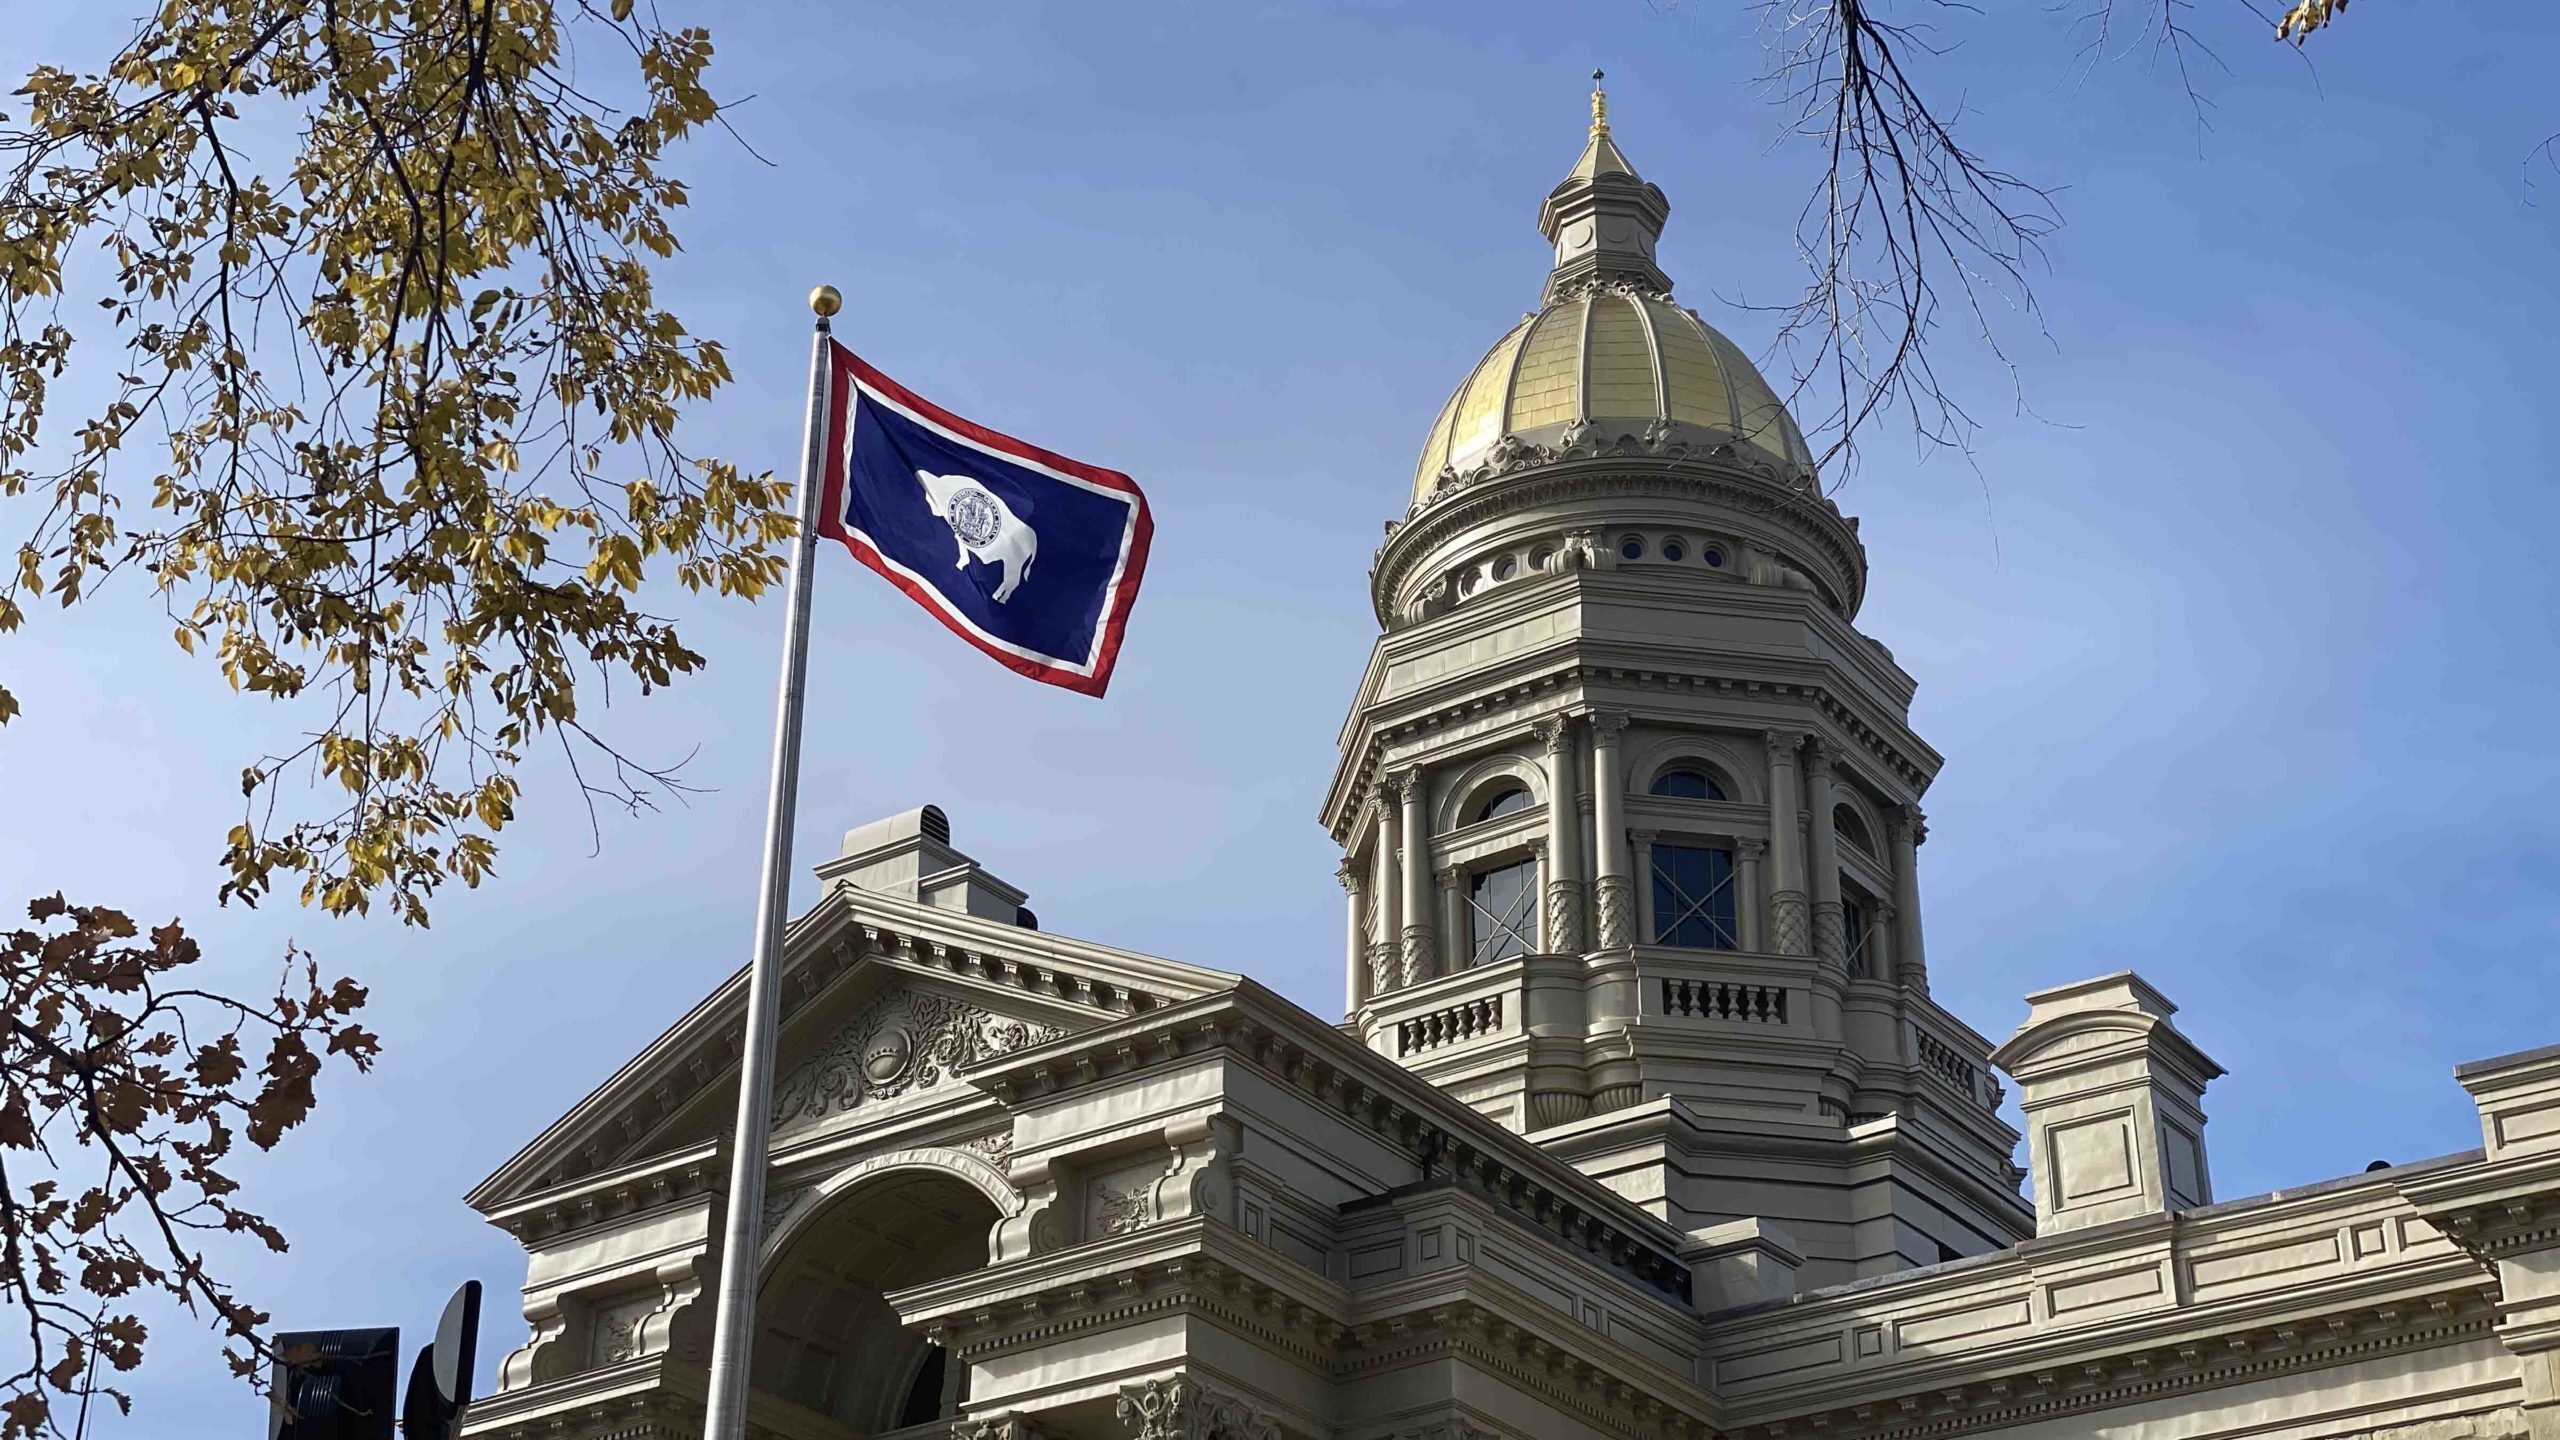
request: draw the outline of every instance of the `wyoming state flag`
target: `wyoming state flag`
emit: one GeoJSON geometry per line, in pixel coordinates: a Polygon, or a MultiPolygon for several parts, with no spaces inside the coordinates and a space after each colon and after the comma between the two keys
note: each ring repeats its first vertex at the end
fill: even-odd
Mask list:
{"type": "Polygon", "coordinates": [[[831,342],[830,425],[820,527],[964,639],[1025,676],[1094,696],[1105,693],[1145,567],[1153,526],[1144,494],[1125,474],[1065,458],[956,416],[914,394],[840,345],[831,342]]]}

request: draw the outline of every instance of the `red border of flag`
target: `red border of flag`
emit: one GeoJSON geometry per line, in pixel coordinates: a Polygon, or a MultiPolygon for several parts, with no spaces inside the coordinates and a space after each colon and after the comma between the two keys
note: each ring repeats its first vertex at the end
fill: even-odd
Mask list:
{"type": "Polygon", "coordinates": [[[1152,537],[1152,517],[1144,494],[1128,475],[1067,458],[965,419],[921,398],[831,338],[829,409],[830,424],[819,531],[839,541],[859,560],[921,605],[955,634],[1009,668],[1036,680],[1100,698],[1108,686],[1147,560],[1152,537]],[[846,454],[844,430],[856,384],[952,432],[958,438],[1009,459],[1062,472],[1106,490],[1127,494],[1134,507],[1125,557],[1102,612],[1100,641],[1090,675],[1025,657],[990,642],[950,609],[935,590],[896,572],[871,545],[846,529],[843,523],[846,454]]]}

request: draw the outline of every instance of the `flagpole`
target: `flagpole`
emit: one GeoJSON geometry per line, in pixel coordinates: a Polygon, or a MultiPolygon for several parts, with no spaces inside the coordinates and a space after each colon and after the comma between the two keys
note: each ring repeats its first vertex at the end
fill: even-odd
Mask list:
{"type": "Polygon", "coordinates": [[[809,297],[815,319],[797,511],[798,528],[790,559],[782,667],[755,946],[749,973],[746,1020],[730,1169],[704,1435],[706,1440],[743,1440],[750,1379],[770,1116],[770,1098],[778,1029],[778,984],[790,884],[818,502],[829,438],[827,408],[831,317],[840,308],[841,296],[833,286],[820,286],[809,297]]]}

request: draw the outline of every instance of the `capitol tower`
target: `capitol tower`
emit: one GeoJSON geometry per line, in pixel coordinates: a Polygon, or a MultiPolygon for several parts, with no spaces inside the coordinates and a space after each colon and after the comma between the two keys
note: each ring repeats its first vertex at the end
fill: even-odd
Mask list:
{"type": "Polygon", "coordinates": [[[1807,1278],[1847,1280],[2005,1247],[2033,1232],[1984,1039],[1930,1001],[1915,857],[1926,832],[1919,803],[1942,761],[1908,723],[1914,680],[1855,625],[1868,575],[1857,525],[1823,495],[1800,429],[1739,347],[1678,302],[1655,249],[1671,205],[1618,148],[1598,92],[1586,148],[1537,213],[1555,258],[1537,308],[1498,339],[1431,422],[1405,515],[1391,524],[1370,576],[1381,635],[1355,698],[1322,819],[1346,854],[1349,1021],[1368,1044],[1686,1231],[1756,1214],[1781,1224],[1803,1245],[1807,1278]]]}
{"type": "MultiPolygon", "coordinates": [[[[1369,577],[1380,634],[1351,706],[1320,817],[1343,854],[1345,1010],[1317,1016],[1246,975],[1048,932],[933,804],[850,828],[786,936],[766,1190],[756,1236],[749,1436],[782,1440],[2560,1440],[2560,1045],[2458,1067],[2480,1124],[2435,1156],[2242,1199],[2212,1191],[2204,1092],[2224,1072],[2175,1025],[2176,1005],[2131,971],[2040,989],[1998,1047],[1932,1000],[1919,890],[1922,802],[1941,760],[1908,726],[1914,680],[1857,627],[1868,571],[1856,524],[1824,495],[1799,427],[1738,347],[1678,302],[1655,251],[1671,205],[1619,149],[1597,93],[1586,146],[1537,213],[1554,258],[1536,309],[1501,335],[1440,408],[1369,577]]],[[[468,1200],[525,1249],[524,1336],[464,1425],[486,1440],[701,1440],[747,991],[740,970],[505,1162],[468,1200]]]]}

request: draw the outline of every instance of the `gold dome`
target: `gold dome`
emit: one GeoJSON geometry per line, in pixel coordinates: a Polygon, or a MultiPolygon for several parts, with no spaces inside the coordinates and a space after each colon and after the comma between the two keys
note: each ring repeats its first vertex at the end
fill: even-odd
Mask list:
{"type": "Polygon", "coordinates": [[[1467,472],[1509,435],[1526,445],[1562,448],[1587,437],[1608,446],[1626,435],[1681,443],[1702,452],[1729,442],[1765,457],[1788,483],[1814,468],[1805,439],[1772,388],[1731,341],[1670,298],[1670,281],[1654,262],[1655,243],[1670,208],[1660,189],[1639,177],[1609,133],[1604,96],[1594,91],[1592,127],[1582,156],[1541,207],[1538,224],[1556,251],[1543,306],[1500,339],[1456,390],[1435,420],[1417,468],[1412,503],[1428,500],[1444,471],[1467,472]]]}
{"type": "Polygon", "coordinates": [[[1644,433],[1658,421],[1696,427],[1755,448],[1789,477],[1813,468],[1808,445],[1776,394],[1732,341],[1666,297],[1609,289],[1552,301],[1501,338],[1460,385],[1435,420],[1416,472],[1413,503],[1427,499],[1445,468],[1465,472],[1507,434],[1550,445],[1566,430],[1586,423],[1606,437],[1644,433]]]}

